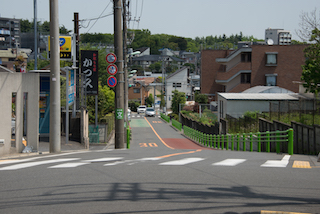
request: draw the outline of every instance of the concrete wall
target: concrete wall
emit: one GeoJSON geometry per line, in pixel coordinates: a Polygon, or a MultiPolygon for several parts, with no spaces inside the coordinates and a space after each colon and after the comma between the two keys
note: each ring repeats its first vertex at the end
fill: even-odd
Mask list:
{"type": "Polygon", "coordinates": [[[38,150],[39,144],[39,135],[38,137],[39,129],[39,75],[32,73],[14,73],[0,72],[0,104],[1,108],[0,115],[0,137],[4,142],[2,145],[0,142],[0,156],[12,153],[20,153],[24,148],[22,143],[23,131],[23,113],[24,93],[27,93],[27,104],[26,102],[27,109],[26,114],[27,122],[26,126],[27,142],[28,145],[33,147],[33,150],[38,150]],[[15,144],[11,144],[11,129],[12,107],[12,93],[16,91],[16,119],[15,144]]]}

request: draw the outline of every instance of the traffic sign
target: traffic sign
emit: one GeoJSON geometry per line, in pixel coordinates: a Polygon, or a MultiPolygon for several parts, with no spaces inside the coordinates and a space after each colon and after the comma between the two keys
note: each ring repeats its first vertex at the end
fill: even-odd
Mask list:
{"type": "Polygon", "coordinates": [[[107,85],[110,87],[115,87],[117,83],[117,79],[113,76],[110,76],[107,80],[107,85]]]}
{"type": "Polygon", "coordinates": [[[115,63],[117,59],[116,55],[112,53],[108,53],[110,54],[107,54],[106,59],[107,62],[111,64],[115,63]]]}
{"type": "Polygon", "coordinates": [[[107,68],[107,72],[111,75],[115,75],[117,73],[118,69],[118,67],[114,64],[110,64],[107,68]]]}

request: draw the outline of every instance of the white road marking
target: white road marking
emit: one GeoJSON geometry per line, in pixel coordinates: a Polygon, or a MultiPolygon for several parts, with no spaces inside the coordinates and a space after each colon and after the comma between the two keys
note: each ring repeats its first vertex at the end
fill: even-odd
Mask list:
{"type": "Polygon", "coordinates": [[[47,168],[72,168],[88,164],[91,164],[89,163],[77,162],[79,163],[65,163],[49,167],[47,168]]]}
{"type": "Polygon", "coordinates": [[[278,161],[280,160],[269,160],[265,162],[265,163],[260,166],[263,167],[286,167],[288,165],[290,157],[291,157],[290,155],[286,155],[281,159],[283,160],[278,161]]]}
{"type": "Polygon", "coordinates": [[[64,159],[60,159],[48,160],[42,161],[32,162],[17,164],[0,168],[0,170],[15,170],[25,168],[41,165],[54,163],[63,162],[78,160],[81,158],[66,158],[64,159]]]}
{"type": "Polygon", "coordinates": [[[164,162],[159,164],[160,165],[184,165],[200,161],[204,160],[204,158],[184,158],[184,159],[173,161],[164,162]]]}
{"type": "Polygon", "coordinates": [[[212,165],[223,166],[235,166],[242,163],[246,161],[246,159],[225,159],[225,160],[218,162],[212,164],[212,165]]]}
{"type": "Polygon", "coordinates": [[[91,162],[89,163],[98,162],[105,162],[119,160],[123,159],[123,157],[111,157],[107,158],[103,158],[88,160],[81,160],[84,162],[91,162]]]}

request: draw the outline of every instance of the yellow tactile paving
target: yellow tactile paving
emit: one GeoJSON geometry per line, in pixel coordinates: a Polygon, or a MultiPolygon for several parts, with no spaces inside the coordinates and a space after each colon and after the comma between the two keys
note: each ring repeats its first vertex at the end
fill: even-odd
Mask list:
{"type": "Polygon", "coordinates": [[[261,210],[261,214],[312,214],[310,213],[303,213],[291,212],[277,211],[271,211],[261,210]]]}
{"type": "Polygon", "coordinates": [[[292,168],[312,168],[310,165],[309,161],[294,161],[293,166],[292,164],[292,168]]]}

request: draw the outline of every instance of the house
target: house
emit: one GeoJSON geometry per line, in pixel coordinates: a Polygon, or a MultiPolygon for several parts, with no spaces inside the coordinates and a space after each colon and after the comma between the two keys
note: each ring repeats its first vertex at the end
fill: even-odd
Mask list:
{"type": "Polygon", "coordinates": [[[181,66],[181,64],[185,61],[181,59],[173,56],[155,55],[143,55],[145,56],[135,57],[132,59],[132,63],[135,65],[139,65],[144,69],[148,68],[150,65],[156,62],[160,62],[163,60],[165,60],[166,63],[170,63],[175,62],[179,65],[177,66],[181,66]]]}
{"type": "Polygon", "coordinates": [[[149,90],[151,94],[152,93],[154,93],[150,91],[151,87],[148,85],[153,82],[154,82],[156,78],[152,77],[143,77],[135,76],[129,79],[129,84],[130,86],[128,90],[128,100],[135,100],[140,101],[141,105],[145,105],[145,100],[149,95],[149,90]]]}
{"type": "Polygon", "coordinates": [[[300,80],[302,73],[301,65],[304,64],[305,59],[303,50],[308,46],[304,45],[265,45],[249,43],[234,51],[232,50],[203,50],[201,57],[201,94],[207,94],[211,100],[217,100],[216,94],[220,92],[233,93],[238,93],[255,86],[279,86],[295,93],[299,93],[299,85],[293,82],[300,80]]]}
{"type": "Polygon", "coordinates": [[[14,71],[19,71],[20,73],[20,67],[16,67],[15,64],[17,58],[19,57],[19,60],[21,57],[21,63],[18,64],[23,65],[22,67],[26,67],[28,57],[26,53],[20,50],[18,50],[18,54],[17,55],[16,49],[13,49],[9,48],[5,50],[0,50],[0,65],[7,68],[8,69],[14,71]]]}
{"type": "Polygon", "coordinates": [[[167,76],[165,80],[166,103],[166,109],[171,108],[172,101],[172,97],[173,95],[172,91],[177,90],[180,92],[184,92],[186,95],[187,96],[192,96],[192,87],[189,80],[189,71],[188,67],[184,67],[167,76]]]}
{"type": "MultiPolygon", "coordinates": [[[[270,102],[274,103],[278,103],[281,101],[294,101],[299,102],[299,98],[303,97],[297,93],[217,93],[218,105],[218,121],[220,121],[220,118],[226,118],[226,115],[229,115],[235,118],[241,117],[246,111],[250,111],[269,112],[270,102]]],[[[290,109],[293,110],[295,109],[290,109]]]]}

